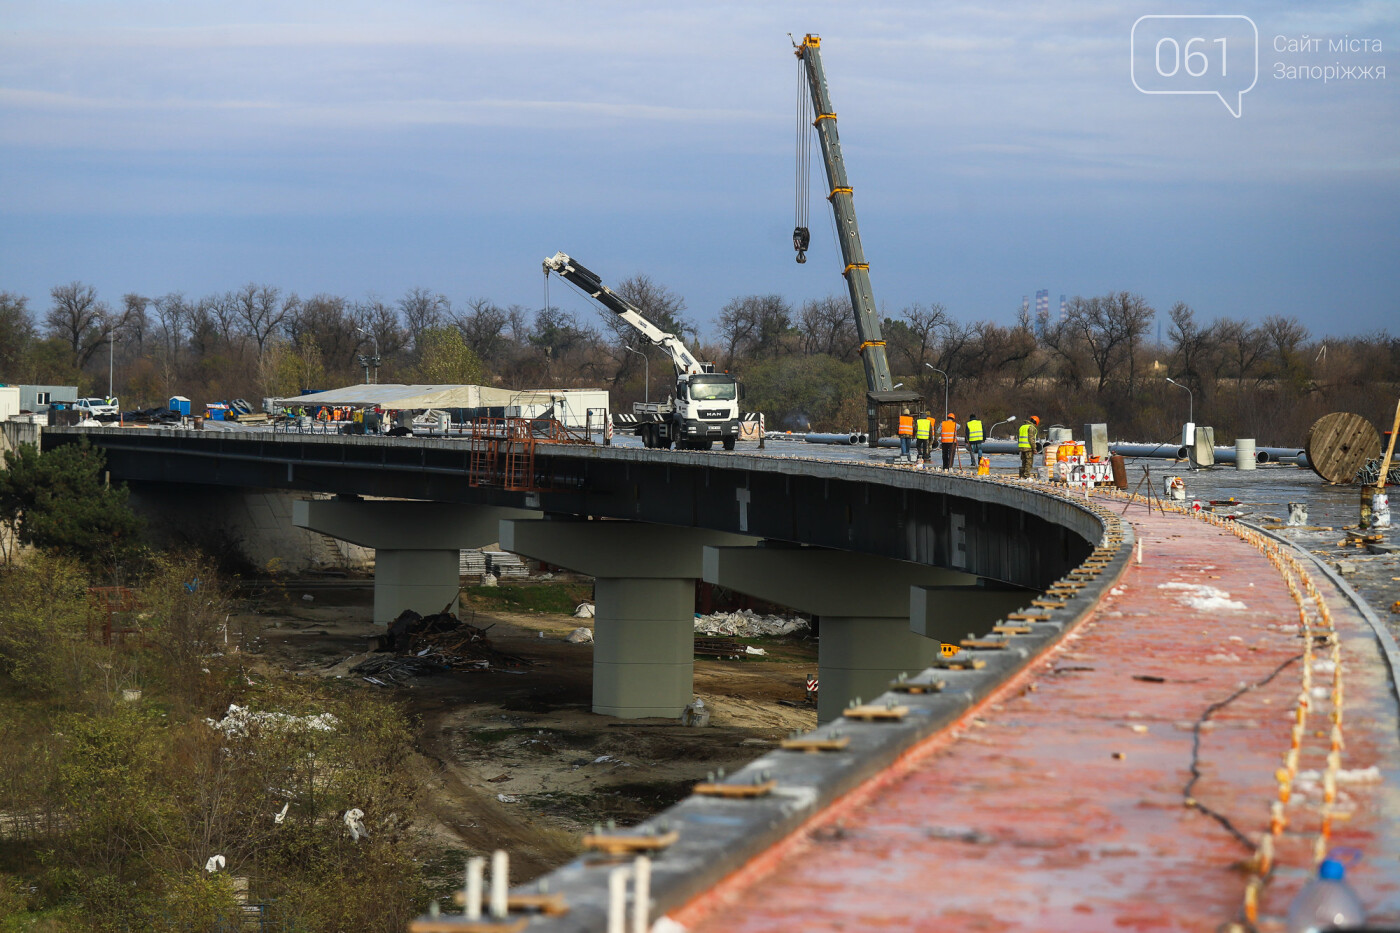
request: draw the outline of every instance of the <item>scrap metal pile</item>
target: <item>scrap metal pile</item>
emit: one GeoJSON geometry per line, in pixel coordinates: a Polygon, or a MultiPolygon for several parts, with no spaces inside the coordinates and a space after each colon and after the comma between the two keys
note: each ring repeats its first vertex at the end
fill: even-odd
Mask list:
{"type": "Polygon", "coordinates": [[[490,627],[480,628],[460,620],[449,611],[425,616],[406,609],[391,623],[386,634],[379,637],[379,646],[374,655],[349,670],[369,682],[381,686],[402,686],[415,677],[452,671],[489,671],[493,669],[521,669],[531,665],[527,659],[502,653],[493,646],[486,634],[490,627]]]}

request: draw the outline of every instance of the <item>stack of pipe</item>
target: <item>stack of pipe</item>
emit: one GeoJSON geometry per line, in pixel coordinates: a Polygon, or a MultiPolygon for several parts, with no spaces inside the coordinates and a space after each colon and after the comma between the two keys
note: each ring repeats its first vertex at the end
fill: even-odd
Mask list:
{"type": "Polygon", "coordinates": [[[809,433],[804,436],[804,440],[808,443],[834,445],[849,445],[853,446],[866,443],[868,435],[854,432],[849,434],[809,433]]]}

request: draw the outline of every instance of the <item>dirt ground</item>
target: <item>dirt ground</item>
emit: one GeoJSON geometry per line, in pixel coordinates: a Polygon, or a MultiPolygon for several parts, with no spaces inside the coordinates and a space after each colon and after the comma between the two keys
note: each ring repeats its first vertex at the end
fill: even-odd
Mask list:
{"type": "Polygon", "coordinates": [[[719,768],[734,770],[768,750],[789,733],[815,727],[815,707],[805,703],[805,676],[816,671],[816,641],[795,637],[743,640],[766,649],[766,658],[695,660],[695,691],[712,713],[710,727],[691,728],[669,719],[619,720],[590,712],[593,644],[571,644],[566,635],[593,622],[555,613],[465,610],[463,618],[488,631],[494,649],[529,661],[524,669],[437,673],[416,678],[404,687],[376,687],[348,669],[368,657],[367,640],[385,629],[371,623],[372,589],[368,580],[333,583],[287,583],[282,590],[249,601],[242,618],[261,627],[257,662],[276,670],[345,679],[368,691],[391,691],[414,718],[419,736],[415,769],[421,777],[429,838],[445,873],[460,873],[461,857],[504,848],[512,854],[512,881],[527,881],[577,856],[580,836],[598,822],[635,823],[686,796],[692,784],[719,768]]]}

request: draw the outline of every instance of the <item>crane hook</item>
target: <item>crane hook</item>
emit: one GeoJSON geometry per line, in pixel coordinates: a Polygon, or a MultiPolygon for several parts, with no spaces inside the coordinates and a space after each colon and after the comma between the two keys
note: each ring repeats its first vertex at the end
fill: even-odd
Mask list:
{"type": "Polygon", "coordinates": [[[806,251],[809,247],[810,241],[810,230],[806,227],[799,226],[794,228],[792,239],[794,248],[797,253],[796,262],[801,264],[806,262],[806,251]]]}

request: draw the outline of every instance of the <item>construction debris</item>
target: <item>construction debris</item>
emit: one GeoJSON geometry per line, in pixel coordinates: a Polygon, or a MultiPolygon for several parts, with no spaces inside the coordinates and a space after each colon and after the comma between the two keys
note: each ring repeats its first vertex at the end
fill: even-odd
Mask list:
{"type": "Polygon", "coordinates": [[[695,631],[697,635],[749,638],[767,636],[780,636],[807,631],[810,627],[808,620],[798,617],[786,617],[774,615],[762,615],[751,610],[740,610],[736,612],[718,612],[695,617],[695,631]]]}
{"type": "Polygon", "coordinates": [[[594,637],[591,629],[584,627],[579,627],[574,630],[567,636],[566,640],[571,643],[578,644],[589,644],[594,642],[594,637]]]}
{"type": "Polygon", "coordinates": [[[349,672],[379,686],[401,686],[415,677],[447,671],[486,671],[494,669],[518,669],[530,666],[527,660],[500,652],[493,647],[484,629],[464,622],[448,611],[423,617],[412,610],[405,610],[390,625],[386,635],[378,637],[376,651],[390,654],[379,653],[350,668],[349,672]]]}

